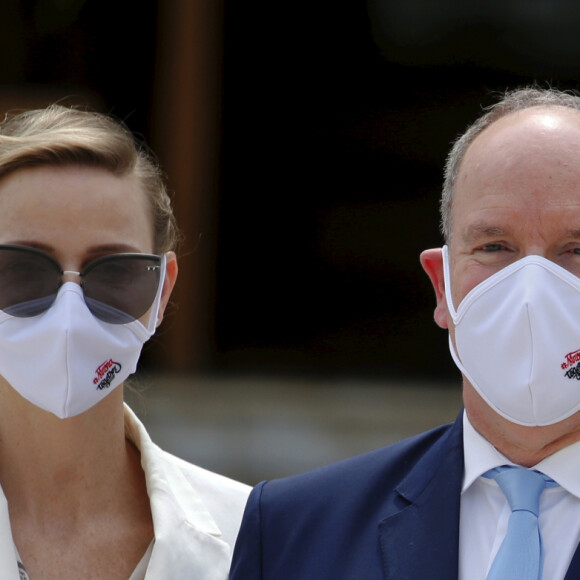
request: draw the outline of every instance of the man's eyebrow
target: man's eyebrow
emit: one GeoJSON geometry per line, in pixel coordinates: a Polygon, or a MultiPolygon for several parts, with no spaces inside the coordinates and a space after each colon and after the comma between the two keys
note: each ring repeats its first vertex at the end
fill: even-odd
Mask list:
{"type": "Polygon", "coordinates": [[[580,238],[580,227],[579,229],[571,230],[568,233],[568,237],[573,238],[580,238]]]}
{"type": "MultiPolygon", "coordinates": [[[[466,242],[474,242],[481,238],[492,236],[492,237],[499,236],[503,236],[506,234],[506,230],[497,226],[493,226],[487,223],[482,222],[469,225],[462,232],[462,240],[466,242]]],[[[580,229],[576,232],[580,235],[580,229]]]]}

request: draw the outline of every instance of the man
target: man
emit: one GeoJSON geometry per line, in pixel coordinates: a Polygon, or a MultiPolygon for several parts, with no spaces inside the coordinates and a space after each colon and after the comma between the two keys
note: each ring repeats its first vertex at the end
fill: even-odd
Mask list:
{"type": "Polygon", "coordinates": [[[580,468],[580,297],[580,98],[550,90],[522,89],[511,93],[479,119],[455,144],[448,158],[442,202],[442,227],[447,246],[422,252],[421,261],[436,293],[435,322],[449,332],[451,354],[462,372],[465,410],[454,423],[379,450],[295,477],[260,484],[251,493],[235,552],[230,580],[356,580],[528,578],[556,580],[580,578],[580,468]],[[539,475],[552,480],[545,491],[538,490],[540,543],[535,514],[536,551],[532,575],[494,571],[501,552],[510,551],[508,539],[500,551],[511,516],[511,494],[490,477],[504,471],[539,475]]]}

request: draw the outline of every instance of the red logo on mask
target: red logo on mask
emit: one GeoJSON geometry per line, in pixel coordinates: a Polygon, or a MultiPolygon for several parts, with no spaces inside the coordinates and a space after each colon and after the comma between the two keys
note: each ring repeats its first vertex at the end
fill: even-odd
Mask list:
{"type": "Polygon", "coordinates": [[[580,349],[569,353],[565,356],[565,360],[561,365],[562,370],[564,370],[573,365],[576,363],[580,362],[580,349]]]}
{"type": "Polygon", "coordinates": [[[97,390],[102,390],[106,388],[109,388],[117,373],[121,371],[122,365],[110,359],[101,364],[95,371],[95,376],[93,380],[93,384],[97,385],[97,390]]]}

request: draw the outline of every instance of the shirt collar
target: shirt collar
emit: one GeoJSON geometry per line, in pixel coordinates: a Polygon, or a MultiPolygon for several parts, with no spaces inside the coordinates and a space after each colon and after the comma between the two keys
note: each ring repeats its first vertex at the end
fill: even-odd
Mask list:
{"type": "Polygon", "coordinates": [[[493,468],[502,465],[513,465],[513,463],[497,450],[494,446],[475,430],[468,418],[466,410],[463,414],[464,470],[462,490],[462,494],[472,485],[474,481],[484,473],[493,468]]]}
{"type": "MultiPolygon", "coordinates": [[[[503,465],[515,465],[494,447],[490,442],[477,432],[470,422],[466,412],[463,413],[464,473],[462,489],[462,494],[470,487],[477,478],[490,469],[503,465]]],[[[573,495],[580,498],[580,441],[579,441],[549,456],[532,468],[544,473],[556,481],[560,486],[573,495]]]]}

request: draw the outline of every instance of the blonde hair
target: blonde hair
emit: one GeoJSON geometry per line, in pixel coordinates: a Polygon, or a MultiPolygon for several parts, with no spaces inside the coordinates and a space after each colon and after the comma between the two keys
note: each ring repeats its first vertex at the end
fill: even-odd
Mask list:
{"type": "Polygon", "coordinates": [[[0,178],[19,169],[48,165],[60,166],[77,165],[102,168],[118,176],[132,175],[137,178],[151,205],[154,227],[154,252],[161,253],[174,249],[179,239],[179,233],[162,171],[152,154],[143,144],[138,143],[133,134],[120,122],[104,114],[60,105],[51,105],[44,109],[31,110],[8,116],[0,123],[0,178]]]}

